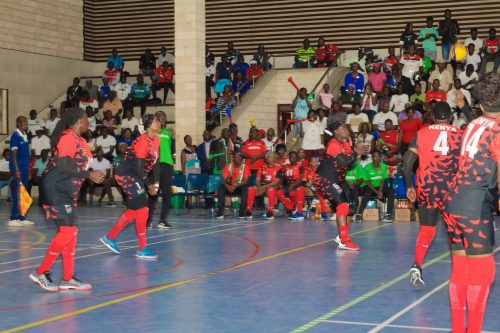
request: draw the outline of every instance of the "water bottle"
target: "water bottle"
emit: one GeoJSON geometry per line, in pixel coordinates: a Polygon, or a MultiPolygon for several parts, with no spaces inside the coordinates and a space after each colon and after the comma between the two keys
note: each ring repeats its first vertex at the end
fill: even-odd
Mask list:
{"type": "Polygon", "coordinates": [[[310,206],[308,206],[306,210],[305,218],[308,219],[310,219],[310,206]]]}
{"type": "Polygon", "coordinates": [[[211,216],[213,218],[215,218],[216,214],[216,208],[212,207],[210,210],[211,216]]]}
{"type": "Polygon", "coordinates": [[[233,207],[232,210],[233,214],[233,218],[238,218],[238,214],[239,208],[233,207]]]}

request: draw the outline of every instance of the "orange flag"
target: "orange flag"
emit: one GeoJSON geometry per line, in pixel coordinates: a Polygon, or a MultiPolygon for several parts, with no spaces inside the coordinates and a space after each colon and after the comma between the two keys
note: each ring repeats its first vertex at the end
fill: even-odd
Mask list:
{"type": "Polygon", "coordinates": [[[33,200],[22,183],[20,181],[19,184],[19,205],[20,215],[25,216],[31,205],[33,200]]]}

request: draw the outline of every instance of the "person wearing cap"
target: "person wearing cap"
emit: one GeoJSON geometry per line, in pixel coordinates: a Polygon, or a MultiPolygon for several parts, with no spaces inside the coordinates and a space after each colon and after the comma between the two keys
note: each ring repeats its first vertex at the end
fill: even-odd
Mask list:
{"type": "Polygon", "coordinates": [[[425,256],[436,232],[436,226],[445,196],[457,170],[460,151],[460,143],[462,138],[461,131],[455,127],[450,125],[452,114],[450,106],[445,102],[437,102],[432,110],[434,124],[425,126],[416,133],[411,142],[403,162],[404,175],[407,188],[407,196],[410,201],[418,203],[420,222],[420,229],[416,240],[414,262],[409,274],[411,284],[416,286],[425,285],[422,275],[422,267],[425,256]],[[416,176],[416,190],[413,184],[413,176],[414,164],[419,160],[416,176]]]}
{"type": "Polygon", "coordinates": [[[252,216],[251,210],[245,212],[247,206],[248,186],[248,179],[251,174],[250,169],[244,160],[244,156],[240,151],[234,154],[233,161],[225,165],[222,174],[222,181],[217,194],[218,203],[217,212],[215,218],[218,219],[223,219],[224,215],[225,199],[226,195],[237,196],[241,196],[241,200],[238,218],[251,218],[252,216]]]}
{"type": "Polygon", "coordinates": [[[385,72],[381,70],[381,63],[375,63],[371,66],[373,67],[373,71],[369,74],[368,78],[368,82],[371,83],[374,92],[378,94],[381,92],[387,80],[387,77],[385,72]]]}
{"type": "Polygon", "coordinates": [[[316,51],[316,65],[319,67],[328,67],[332,66],[337,65],[337,54],[341,53],[339,48],[333,44],[327,44],[324,37],[320,37],[318,40],[318,43],[316,51]]]}
{"type": "Polygon", "coordinates": [[[261,45],[258,46],[258,50],[254,53],[253,58],[257,63],[258,67],[262,69],[264,71],[266,71],[272,68],[272,66],[269,61],[271,55],[265,50],[265,46],[261,44],[261,45]]]}
{"type": "Polygon", "coordinates": [[[440,89],[446,92],[450,90],[452,88],[453,84],[453,79],[452,75],[447,69],[447,64],[445,60],[441,59],[440,58],[437,62],[437,69],[432,72],[429,78],[428,82],[431,84],[437,79],[440,83],[440,89]]]}
{"type": "Polygon", "coordinates": [[[326,155],[316,172],[317,176],[314,181],[315,186],[331,204],[332,210],[336,209],[337,223],[339,234],[335,240],[338,244],[338,248],[344,250],[359,251],[360,247],[349,238],[349,228],[354,214],[357,209],[357,202],[352,198],[349,186],[346,181],[346,174],[348,169],[354,165],[358,157],[366,152],[365,146],[361,141],[352,148],[350,138],[350,134],[345,124],[340,122],[335,122],[328,126],[328,130],[324,132],[328,134],[326,142],[326,155]],[[350,202],[353,202],[356,206],[350,207],[350,202]]]}
{"type": "Polygon", "coordinates": [[[109,233],[101,237],[100,241],[113,252],[119,254],[121,251],[115,242],[118,235],[130,222],[135,221],[135,224],[139,245],[136,257],[142,259],[157,259],[158,255],[151,251],[147,244],[146,236],[147,222],[149,216],[148,201],[148,194],[156,197],[159,186],[159,168],[157,162],[160,142],[160,138],[156,135],[161,128],[161,121],[157,115],[146,114],[143,119],[143,124],[146,131],[136,140],[119,165],[116,169],[115,179],[127,197],[127,209],[120,217],[109,233]]]}
{"type": "Polygon", "coordinates": [[[347,88],[350,84],[354,84],[355,88],[355,94],[361,94],[363,91],[365,82],[363,74],[360,73],[360,67],[359,63],[355,62],[350,65],[350,71],[345,75],[344,82],[344,88],[347,92],[347,88]]]}
{"type": "Polygon", "coordinates": [[[439,31],[433,25],[434,20],[432,16],[428,16],[426,19],[426,27],[422,28],[419,32],[418,41],[422,43],[422,46],[424,50],[425,55],[429,56],[435,62],[437,55],[437,50],[436,41],[440,38],[439,31]]]}
{"type": "Polygon", "coordinates": [[[430,105],[432,101],[439,102],[446,102],[447,100],[447,94],[444,90],[440,89],[440,83],[439,79],[434,79],[432,82],[432,89],[427,91],[426,96],[426,104],[427,110],[431,110],[432,109],[431,105],[430,105]]]}
{"type": "Polygon", "coordinates": [[[303,45],[296,50],[296,54],[294,60],[295,62],[293,67],[296,68],[312,68],[315,60],[316,58],[316,52],[314,48],[310,46],[310,42],[309,39],[304,39],[303,44],[303,45]]]}

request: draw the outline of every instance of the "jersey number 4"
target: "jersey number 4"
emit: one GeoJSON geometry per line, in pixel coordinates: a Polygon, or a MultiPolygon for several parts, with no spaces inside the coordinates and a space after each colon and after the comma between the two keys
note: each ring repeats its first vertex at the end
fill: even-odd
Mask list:
{"type": "Polygon", "coordinates": [[[445,156],[447,155],[449,150],[448,143],[448,133],[445,131],[441,131],[440,134],[437,139],[433,148],[434,152],[441,152],[442,155],[445,156]]]}
{"type": "Polygon", "coordinates": [[[468,126],[468,127],[462,143],[461,155],[464,156],[467,152],[469,158],[473,158],[478,151],[478,147],[479,141],[483,132],[485,131],[486,127],[482,126],[477,127],[472,124],[468,126]]]}

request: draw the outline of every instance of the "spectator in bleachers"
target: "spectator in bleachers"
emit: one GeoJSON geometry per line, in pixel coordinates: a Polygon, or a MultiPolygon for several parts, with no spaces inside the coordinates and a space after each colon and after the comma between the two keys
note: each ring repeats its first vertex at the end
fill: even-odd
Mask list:
{"type": "Polygon", "coordinates": [[[385,181],[389,179],[389,174],[387,165],[381,161],[381,156],[380,152],[376,151],[372,153],[372,160],[373,162],[364,167],[364,179],[366,183],[365,190],[360,206],[355,218],[357,221],[361,222],[363,213],[369,200],[374,196],[380,200],[387,199],[387,207],[386,212],[382,221],[388,223],[392,222],[392,216],[394,205],[394,193],[393,188],[385,185],[385,181]]]}
{"type": "Polygon", "coordinates": [[[272,68],[272,67],[269,61],[271,56],[266,50],[265,52],[265,46],[261,44],[261,45],[258,46],[258,50],[254,53],[253,58],[257,63],[257,64],[262,70],[266,71],[272,68]]]}
{"type": "MultiPolygon", "coordinates": [[[[329,114],[327,118],[327,125],[328,125],[334,122],[341,122],[346,123],[347,118],[348,116],[347,112],[343,109],[341,104],[337,101],[333,101],[332,104],[331,112],[329,114]]],[[[349,106],[352,107],[352,104],[349,106]]]]}
{"type": "Polygon", "coordinates": [[[205,74],[206,82],[206,98],[211,98],[212,94],[211,93],[213,87],[215,87],[215,81],[216,70],[214,65],[207,57],[206,62],[205,74]]]}
{"type": "MultiPolygon", "coordinates": [[[[89,80],[86,80],[84,88],[83,86],[83,91],[88,93],[88,97],[93,98],[91,99],[97,100],[98,94],[98,88],[95,84],[94,86],[92,79],[88,79],[89,80]]],[[[81,98],[83,99],[84,94],[83,92],[81,98]]]]}
{"type": "Polygon", "coordinates": [[[114,90],[117,94],[117,98],[122,102],[123,109],[126,110],[132,110],[133,106],[132,105],[131,88],[133,86],[127,82],[127,78],[124,74],[120,78],[120,82],[118,83],[114,86],[114,90]]]}
{"type": "Polygon", "coordinates": [[[361,98],[360,94],[356,94],[355,89],[355,85],[353,84],[349,84],[345,89],[345,91],[341,91],[341,99],[340,97],[342,107],[345,109],[350,109],[353,103],[361,103],[361,98]]]}
{"type": "Polygon", "coordinates": [[[250,83],[248,82],[247,81],[242,72],[238,71],[234,74],[234,79],[232,83],[232,93],[236,95],[243,96],[250,88],[250,83]]]}
{"type": "Polygon", "coordinates": [[[370,132],[370,123],[364,122],[359,125],[359,133],[354,139],[354,144],[363,143],[366,153],[360,156],[360,163],[364,166],[371,162],[371,153],[373,152],[375,147],[374,142],[374,136],[370,132]]]}
{"type": "Polygon", "coordinates": [[[474,70],[477,71],[480,69],[481,59],[480,55],[476,52],[474,43],[471,43],[467,45],[467,55],[465,59],[465,66],[471,64],[474,66],[474,70]]]}
{"type": "Polygon", "coordinates": [[[50,138],[46,135],[45,134],[45,130],[42,128],[38,128],[35,133],[37,134],[31,139],[31,154],[32,158],[39,158],[41,155],[42,150],[47,149],[50,151],[50,138]]]}
{"type": "Polygon", "coordinates": [[[107,127],[101,125],[100,129],[100,133],[101,135],[96,138],[95,141],[95,145],[96,149],[101,148],[103,152],[105,158],[111,162],[113,161],[113,157],[115,150],[116,143],[116,139],[113,136],[109,135],[109,131],[107,127]]]}
{"type": "Polygon", "coordinates": [[[103,104],[103,110],[104,112],[109,111],[111,112],[112,117],[118,117],[122,114],[123,108],[122,102],[117,98],[117,92],[113,90],[112,90],[109,95],[109,99],[103,104]]]}
{"type": "Polygon", "coordinates": [[[150,48],[146,49],[144,54],[140,57],[139,61],[139,65],[140,73],[144,76],[150,76],[154,75],[154,71],[156,67],[156,58],[152,53],[150,48]]]}
{"type": "Polygon", "coordinates": [[[434,20],[432,16],[428,16],[426,19],[426,27],[422,28],[419,32],[418,41],[422,43],[422,47],[424,48],[424,54],[430,57],[432,61],[436,61],[437,54],[437,50],[436,41],[440,38],[438,30],[433,26],[433,20],[434,20]]]}
{"type": "Polygon", "coordinates": [[[414,32],[413,27],[413,23],[407,23],[404,31],[401,35],[399,45],[400,43],[400,51],[399,53],[402,57],[404,53],[408,52],[409,48],[409,46],[416,43],[418,39],[418,37],[414,32]]]}
{"type": "Polygon", "coordinates": [[[243,139],[239,136],[238,135],[238,128],[237,124],[233,124],[233,125],[229,127],[230,131],[230,138],[234,146],[234,150],[236,151],[240,151],[240,150],[243,145],[243,139]]]}
{"type": "Polygon", "coordinates": [[[83,88],[80,84],[80,79],[76,76],[73,80],[73,84],[67,88],[66,97],[66,103],[67,101],[66,107],[70,107],[76,102],[74,101],[78,102],[81,98],[83,93],[83,88]]]}
{"type": "Polygon", "coordinates": [[[403,77],[406,77],[410,79],[413,84],[415,75],[423,65],[423,61],[417,53],[417,48],[415,44],[411,44],[408,49],[408,52],[403,55],[400,61],[402,68],[402,73],[403,77]]]}
{"type": "Polygon", "coordinates": [[[359,71],[364,72],[365,70],[366,62],[364,48],[360,47],[358,50],[357,56],[345,59],[344,60],[342,64],[342,66],[349,67],[351,67],[353,63],[357,63],[359,68],[359,71]]]}
{"type": "Polygon", "coordinates": [[[415,111],[410,105],[405,111],[407,119],[401,120],[399,124],[399,132],[398,143],[400,155],[403,156],[408,150],[409,146],[417,132],[423,127],[422,121],[415,117],[415,111]]]}
{"type": "Polygon", "coordinates": [[[40,155],[41,156],[37,157],[33,165],[32,175],[30,180],[29,183],[28,192],[31,193],[32,186],[39,186],[41,178],[48,164],[49,158],[50,149],[50,145],[49,144],[49,148],[41,150],[40,155]]]}
{"type": "Polygon", "coordinates": [[[308,119],[302,123],[301,131],[300,135],[302,138],[302,149],[304,149],[307,159],[313,156],[317,156],[318,150],[324,148],[323,141],[323,129],[321,124],[317,120],[317,115],[315,111],[308,111],[308,119]]]}
{"type": "Polygon", "coordinates": [[[426,109],[428,110],[432,110],[431,103],[431,101],[438,102],[446,102],[447,100],[447,92],[441,89],[440,88],[441,85],[439,79],[434,79],[432,82],[432,89],[427,91],[426,96],[426,109]]]}
{"type": "Polygon", "coordinates": [[[370,82],[365,85],[365,89],[362,98],[362,103],[361,101],[362,108],[362,112],[366,114],[367,115],[370,122],[372,121],[374,117],[378,110],[378,99],[377,94],[373,92],[373,88],[370,82]]]}
{"type": "Polygon", "coordinates": [[[417,82],[414,87],[415,87],[415,92],[414,94],[410,96],[410,98],[409,102],[413,104],[417,104],[423,106],[421,109],[425,109],[426,95],[426,93],[422,91],[422,86],[421,84],[417,82]]]}
{"type": "Polygon", "coordinates": [[[230,66],[235,66],[238,60],[238,58],[240,55],[240,51],[234,47],[234,43],[231,41],[229,41],[227,45],[227,49],[226,53],[228,62],[232,65],[230,66]]]}
{"type": "Polygon", "coordinates": [[[104,117],[103,118],[101,124],[102,127],[106,127],[108,129],[108,133],[113,136],[115,136],[115,132],[118,126],[117,117],[113,117],[111,110],[107,110],[103,112],[104,117]]]}
{"type": "Polygon", "coordinates": [[[241,196],[241,201],[239,209],[239,218],[251,218],[252,214],[251,209],[245,212],[247,205],[248,186],[247,184],[249,175],[251,175],[249,167],[243,161],[243,154],[239,153],[235,153],[234,156],[233,161],[224,166],[222,174],[222,181],[217,193],[218,203],[218,209],[215,218],[220,219],[224,219],[224,214],[225,198],[227,194],[237,196],[241,196]]]}
{"type": "Polygon", "coordinates": [[[359,125],[362,123],[369,123],[369,119],[367,114],[361,112],[361,104],[357,103],[353,103],[352,106],[352,113],[347,114],[346,123],[348,130],[356,135],[359,131],[359,125]]]}
{"type": "Polygon", "coordinates": [[[328,123],[326,114],[328,113],[327,110],[321,108],[316,111],[317,113],[317,121],[320,125],[321,129],[321,134],[323,134],[323,133],[326,128],[328,123]]]}
{"type": "Polygon", "coordinates": [[[391,99],[391,95],[389,87],[386,85],[385,85],[380,93],[378,97],[378,108],[380,108],[381,104],[386,101],[390,103],[391,99]]]}
{"type": "Polygon", "coordinates": [[[323,89],[318,95],[318,101],[321,108],[325,110],[329,110],[331,109],[334,98],[333,94],[331,94],[330,89],[330,87],[328,83],[323,84],[323,89]]]}
{"type": "Polygon", "coordinates": [[[461,81],[462,85],[465,89],[470,90],[472,89],[474,85],[479,79],[478,73],[474,70],[474,66],[472,65],[467,65],[465,69],[465,71],[461,72],[458,77],[461,81]]]}
{"type": "Polygon", "coordinates": [[[445,61],[441,59],[437,61],[437,70],[434,70],[431,74],[429,78],[428,82],[433,84],[433,83],[436,79],[439,81],[440,85],[440,89],[446,92],[450,90],[452,88],[453,84],[453,79],[452,74],[446,69],[447,65],[445,61]]]}
{"type": "Polygon", "coordinates": [[[128,146],[126,147],[130,147],[135,140],[135,136],[134,136],[131,128],[127,127],[122,129],[122,136],[121,134],[117,141],[118,148],[121,143],[124,143],[128,146]]]}
{"type": "Polygon", "coordinates": [[[224,88],[222,95],[216,99],[216,105],[214,109],[213,110],[217,113],[224,112],[227,114],[230,124],[232,124],[232,110],[236,107],[237,103],[236,97],[231,93],[231,86],[227,84],[224,88]]]}
{"type": "MultiPolygon", "coordinates": [[[[300,120],[307,119],[308,112],[312,110],[312,105],[307,96],[307,88],[301,88],[297,91],[297,95],[292,103],[292,107],[294,111],[293,119],[300,120]]],[[[301,127],[300,121],[295,124],[295,133],[297,136],[300,135],[301,127]]]]}
{"type": "Polygon", "coordinates": [[[450,9],[446,9],[444,15],[444,20],[439,20],[439,32],[442,37],[442,56],[444,60],[448,61],[450,54],[451,46],[455,44],[457,37],[460,33],[460,29],[457,20],[452,19],[452,14],[450,9]]]}
{"type": "Polygon", "coordinates": [[[375,55],[373,49],[371,48],[364,48],[365,62],[365,70],[367,74],[368,75],[373,69],[373,65],[380,62],[378,55],[375,55]]]}
{"type": "Polygon", "coordinates": [[[324,67],[322,66],[328,67],[337,65],[337,54],[333,54],[341,51],[336,45],[332,44],[326,44],[325,39],[321,37],[318,39],[318,43],[316,51],[316,63],[318,67],[324,67]]]}
{"type": "Polygon", "coordinates": [[[383,64],[386,68],[392,69],[394,65],[399,64],[399,59],[395,54],[395,48],[393,47],[389,47],[388,50],[388,57],[385,58],[383,64]]]}
{"type": "Polygon", "coordinates": [[[125,64],[123,59],[121,55],[119,55],[117,50],[118,49],[114,48],[112,50],[112,55],[108,57],[106,61],[107,63],[111,62],[116,70],[119,70],[120,72],[124,72],[123,71],[125,64]]]}
{"type": "Polygon", "coordinates": [[[88,126],[89,131],[93,133],[94,132],[96,131],[98,124],[100,124],[100,120],[96,113],[95,109],[91,106],[86,106],[85,109],[89,122],[89,128],[88,126]]]}
{"type": "Polygon", "coordinates": [[[139,131],[139,120],[135,117],[134,116],[132,111],[131,110],[127,110],[124,114],[124,118],[122,119],[122,123],[121,125],[122,129],[127,129],[127,128],[131,129],[133,133],[138,133],[139,131]]]}
{"type": "Polygon", "coordinates": [[[464,42],[464,46],[468,47],[468,45],[472,44],[475,46],[474,53],[480,55],[481,51],[484,41],[480,38],[478,38],[478,32],[477,28],[471,28],[470,31],[470,37],[466,38],[464,42]]]}
{"type": "Polygon", "coordinates": [[[206,52],[205,50],[206,56],[206,60],[211,62],[212,63],[216,62],[215,61],[215,57],[214,53],[211,52],[208,45],[205,46],[206,52]]]}
{"type": "Polygon", "coordinates": [[[252,174],[256,174],[257,170],[264,164],[264,158],[267,152],[266,146],[264,142],[258,138],[258,129],[253,127],[250,131],[248,140],[246,140],[241,148],[241,151],[244,155],[244,157],[252,173],[252,174]]]}
{"type": "Polygon", "coordinates": [[[405,106],[409,101],[409,96],[403,92],[403,86],[404,85],[400,84],[397,87],[397,94],[392,95],[390,103],[390,110],[399,115],[399,113],[403,112],[405,108],[405,106]]]}
{"type": "Polygon", "coordinates": [[[246,73],[250,66],[245,62],[244,57],[244,56],[240,54],[238,56],[236,64],[234,66],[234,71],[237,72],[241,72],[245,78],[246,74],[246,73]]]}
{"type": "Polygon", "coordinates": [[[0,159],[0,191],[5,187],[7,187],[7,203],[11,202],[11,195],[10,186],[12,174],[9,168],[9,164],[10,150],[7,148],[3,150],[2,155],[3,159],[0,159]]]}
{"type": "Polygon", "coordinates": [[[379,94],[382,90],[386,83],[387,79],[386,73],[381,70],[381,65],[380,63],[376,63],[374,64],[373,65],[373,71],[369,74],[368,78],[368,82],[371,83],[373,90],[374,93],[379,94]]]}
{"type": "Polygon", "coordinates": [[[395,122],[391,119],[386,119],[384,125],[384,130],[382,131],[379,130],[378,133],[380,137],[385,143],[381,150],[383,151],[388,149],[391,153],[396,154],[398,153],[399,149],[398,143],[399,131],[395,128],[394,124],[398,125],[398,122],[395,122]]]}
{"type": "Polygon", "coordinates": [[[266,146],[267,151],[273,151],[274,145],[277,139],[277,137],[273,128],[269,128],[266,133],[266,137],[263,139],[262,139],[266,146]]]}
{"type": "Polygon", "coordinates": [[[101,105],[106,101],[110,98],[109,97],[111,91],[111,87],[109,84],[109,78],[107,77],[103,77],[102,80],[103,83],[99,86],[98,95],[98,101],[100,105],[101,105]]]}
{"type": "Polygon", "coordinates": [[[420,47],[417,51],[418,54],[422,60],[422,69],[424,74],[429,75],[430,75],[430,73],[434,68],[433,62],[431,58],[429,56],[425,55],[425,51],[424,49],[420,47]]]}
{"type": "Polygon", "coordinates": [[[446,100],[449,105],[453,109],[457,107],[457,105],[455,101],[455,94],[457,91],[461,93],[465,98],[467,102],[469,105],[473,105],[470,92],[465,89],[462,88],[461,80],[459,78],[455,78],[454,81],[454,87],[450,90],[447,92],[447,96],[446,100]]]}
{"type": "Polygon", "coordinates": [[[249,78],[253,78],[254,81],[258,80],[263,74],[263,69],[258,66],[257,61],[253,60],[250,61],[250,66],[247,70],[246,73],[246,77],[249,78]]]}
{"type": "Polygon", "coordinates": [[[404,112],[401,112],[398,116],[399,123],[401,123],[401,121],[408,119],[407,113],[408,109],[412,109],[413,111],[413,116],[415,119],[419,119],[421,122],[423,119],[423,113],[419,111],[418,106],[419,105],[414,105],[410,102],[405,105],[405,107],[404,112]]]}
{"type": "Polygon", "coordinates": [[[201,174],[211,174],[212,169],[213,165],[212,166],[213,161],[210,158],[210,148],[213,140],[211,132],[205,129],[202,136],[204,141],[199,145],[198,145],[196,149],[196,153],[200,162],[201,174]]]}
{"type": "Polygon", "coordinates": [[[131,88],[132,104],[134,106],[140,106],[141,110],[141,118],[146,112],[147,105],[150,95],[150,91],[148,83],[144,82],[143,74],[137,74],[137,82],[133,84],[131,88]]]}
{"type": "Polygon", "coordinates": [[[500,64],[500,39],[496,35],[496,29],[492,27],[489,30],[489,38],[484,41],[484,46],[482,50],[484,55],[482,59],[480,74],[484,74],[486,71],[486,66],[488,62],[494,62],[494,66],[492,72],[496,73],[500,64]]]}
{"type": "Polygon", "coordinates": [[[381,109],[379,111],[375,116],[372,122],[373,126],[373,129],[379,131],[385,131],[385,125],[387,119],[392,120],[392,124],[398,125],[398,118],[396,114],[394,112],[390,111],[389,105],[390,104],[386,102],[381,105],[381,109]]]}
{"type": "Polygon", "coordinates": [[[36,131],[38,130],[42,130],[45,128],[45,124],[43,120],[37,117],[38,115],[37,111],[33,109],[33,110],[30,111],[29,115],[28,124],[28,128],[27,132],[28,136],[30,139],[36,135],[36,131]]]}
{"type": "Polygon", "coordinates": [[[114,68],[114,63],[112,62],[108,62],[107,64],[107,68],[103,73],[103,77],[107,77],[108,79],[109,84],[114,90],[115,85],[120,82],[120,78],[121,74],[120,70],[114,68]]]}
{"type": "Polygon", "coordinates": [[[354,84],[355,88],[355,94],[360,94],[363,92],[364,86],[364,78],[363,74],[359,73],[360,66],[359,63],[355,62],[350,65],[350,72],[349,72],[345,75],[344,82],[344,89],[348,90],[347,89],[347,88],[350,84],[354,84]]]}
{"type": "Polygon", "coordinates": [[[45,124],[45,128],[47,129],[47,133],[49,137],[51,136],[57,124],[60,120],[61,119],[57,117],[57,110],[55,109],[51,109],[49,119],[47,120],[45,124]]]}
{"type": "Polygon", "coordinates": [[[221,62],[217,63],[216,68],[216,83],[220,80],[224,79],[231,80],[231,74],[233,70],[233,66],[229,60],[228,61],[228,56],[225,54],[221,56],[221,62]]]}
{"type": "Polygon", "coordinates": [[[175,86],[173,80],[174,71],[171,66],[168,62],[164,61],[161,66],[158,66],[155,71],[153,82],[151,88],[152,93],[155,100],[157,97],[157,91],[163,89],[163,97],[162,104],[165,104],[168,96],[168,91],[171,90],[175,95],[175,86]]]}
{"type": "Polygon", "coordinates": [[[310,42],[309,39],[304,39],[302,46],[297,49],[295,53],[296,53],[294,60],[295,62],[293,67],[296,68],[312,68],[314,64],[316,57],[316,53],[314,48],[310,46],[310,42]]]}
{"type": "Polygon", "coordinates": [[[175,62],[175,58],[173,54],[167,51],[168,50],[164,47],[161,47],[160,51],[160,55],[158,57],[156,61],[156,66],[157,68],[161,66],[166,62],[173,67],[174,67],[175,62]]]}
{"type": "MultiPolygon", "coordinates": [[[[111,174],[112,166],[109,160],[105,159],[102,148],[97,148],[95,153],[96,157],[92,159],[89,169],[89,171],[102,171],[105,175],[105,181],[109,181],[111,174]]],[[[93,205],[93,200],[95,189],[98,187],[103,187],[104,185],[103,183],[99,184],[92,182],[90,182],[89,187],[90,198],[89,199],[89,206],[92,207],[93,205]]],[[[98,207],[101,207],[103,198],[106,193],[105,188],[104,188],[100,197],[98,200],[98,207]]],[[[113,195],[111,190],[108,193],[109,202],[114,204],[114,200],[113,195]]]]}

